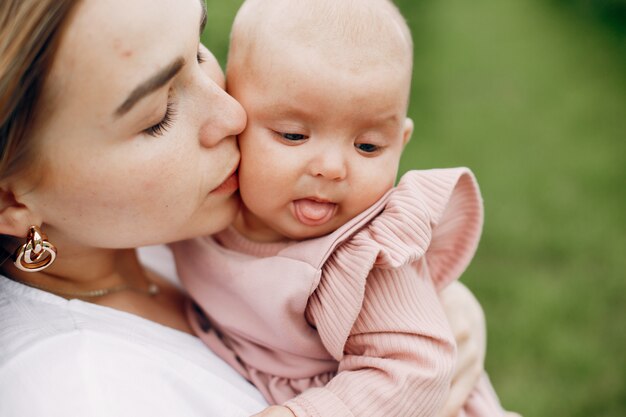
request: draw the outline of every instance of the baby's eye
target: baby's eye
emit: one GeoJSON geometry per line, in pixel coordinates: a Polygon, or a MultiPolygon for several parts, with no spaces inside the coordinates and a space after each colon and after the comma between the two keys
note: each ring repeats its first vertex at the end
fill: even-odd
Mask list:
{"type": "Polygon", "coordinates": [[[379,146],[372,144],[364,143],[360,143],[362,144],[355,144],[355,147],[360,151],[364,153],[373,153],[379,150],[379,146]]]}
{"type": "Polygon", "coordinates": [[[280,133],[281,136],[285,139],[289,141],[300,141],[308,139],[308,136],[302,134],[292,133],[280,133]]]}

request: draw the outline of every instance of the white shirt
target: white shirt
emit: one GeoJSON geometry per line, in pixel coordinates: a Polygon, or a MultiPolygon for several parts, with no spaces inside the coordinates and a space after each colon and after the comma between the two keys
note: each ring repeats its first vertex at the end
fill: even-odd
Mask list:
{"type": "Polygon", "coordinates": [[[245,417],[260,411],[267,405],[257,390],[211,352],[198,338],[128,313],[78,300],[68,300],[12,281],[0,275],[0,417],[59,417],[76,416],[157,417],[162,416],[245,417]]]}

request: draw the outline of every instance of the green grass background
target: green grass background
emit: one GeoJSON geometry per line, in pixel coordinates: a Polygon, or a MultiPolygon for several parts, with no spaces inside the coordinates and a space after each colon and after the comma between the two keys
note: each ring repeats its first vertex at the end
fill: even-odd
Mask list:
{"type": "MultiPolygon", "coordinates": [[[[479,252],[463,279],[479,298],[487,314],[489,342],[486,367],[505,406],[529,417],[622,417],[626,416],[626,183],[626,32],[623,0],[542,0],[406,0],[397,2],[412,29],[415,42],[415,66],[410,112],[417,129],[403,158],[401,170],[464,165],[472,168],[479,178],[486,206],[486,222],[479,252]]],[[[225,63],[229,28],[241,0],[208,0],[209,22],[203,41],[225,63]]]]}

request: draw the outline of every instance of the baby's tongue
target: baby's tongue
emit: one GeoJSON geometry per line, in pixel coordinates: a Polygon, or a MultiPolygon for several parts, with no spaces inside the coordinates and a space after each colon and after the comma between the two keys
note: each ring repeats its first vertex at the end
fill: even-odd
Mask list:
{"type": "Polygon", "coordinates": [[[336,208],[336,204],[320,202],[308,199],[294,200],[295,217],[302,223],[309,226],[317,226],[325,223],[330,220],[336,208]]]}

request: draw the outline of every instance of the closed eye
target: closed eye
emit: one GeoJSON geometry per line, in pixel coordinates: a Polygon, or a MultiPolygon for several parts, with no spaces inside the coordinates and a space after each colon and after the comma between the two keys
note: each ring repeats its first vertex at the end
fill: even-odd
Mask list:
{"type": "Polygon", "coordinates": [[[166,111],[162,119],[156,124],[146,129],[142,132],[149,135],[149,136],[156,137],[162,136],[172,125],[176,116],[176,112],[173,101],[168,100],[166,111]]]}
{"type": "MultiPolygon", "coordinates": [[[[174,121],[176,114],[176,110],[173,102],[169,96],[166,111],[162,119],[156,124],[144,130],[143,134],[144,133],[150,136],[155,137],[162,136],[172,125],[174,121]]],[[[200,64],[206,62],[207,58],[206,52],[199,47],[197,54],[197,62],[200,64]]]]}
{"type": "Polygon", "coordinates": [[[207,56],[206,52],[199,48],[197,54],[197,61],[200,65],[201,64],[207,61],[207,56]]]}

